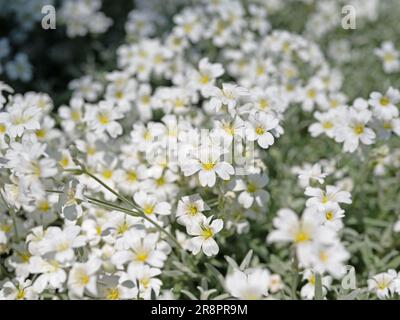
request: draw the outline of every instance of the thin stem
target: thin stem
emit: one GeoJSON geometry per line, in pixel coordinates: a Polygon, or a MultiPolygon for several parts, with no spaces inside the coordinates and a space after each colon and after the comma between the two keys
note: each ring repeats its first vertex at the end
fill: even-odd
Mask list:
{"type": "MultiPolygon", "coordinates": [[[[88,196],[84,196],[88,199],[93,202],[95,202],[99,204],[108,206],[109,207],[113,208],[118,211],[121,211],[129,213],[136,212],[134,211],[124,207],[119,206],[113,203],[111,203],[101,200],[88,196]]],[[[139,214],[139,212],[136,213],[139,214]]]]}
{"type": "Polygon", "coordinates": [[[136,212],[122,207],[111,205],[110,204],[94,198],[91,198],[92,204],[98,203],[98,205],[102,204],[103,206],[107,206],[116,210],[124,212],[132,215],[141,217],[152,224],[154,226],[161,232],[168,236],[181,250],[182,248],[178,241],[167,231],[154,221],[146,216],[146,214],[135,204],[131,201],[114,190],[101,180],[94,175],[89,172],[84,168],[81,172],[86,174],[95,180],[99,183],[109,191],[115,195],[122,201],[127,203],[135,208],[138,211],[136,212]]]}
{"type": "Polygon", "coordinates": [[[18,231],[17,230],[16,215],[14,209],[9,206],[5,199],[1,190],[0,191],[1,198],[9,212],[13,222],[14,234],[14,238],[17,243],[19,239],[18,231]]]}
{"type": "Polygon", "coordinates": [[[156,228],[161,232],[163,233],[169,238],[181,249],[183,249],[182,248],[178,241],[167,231],[159,225],[154,221],[146,216],[145,215],[145,214],[141,212],[137,212],[118,206],[117,206],[101,201],[96,200],[98,199],[86,197],[88,198],[88,203],[102,207],[106,209],[111,209],[125,213],[133,216],[142,218],[149,222],[156,228]]]}
{"type": "Polygon", "coordinates": [[[128,203],[131,206],[136,207],[136,205],[131,201],[114,190],[101,180],[94,175],[87,171],[88,170],[83,170],[83,172],[95,180],[109,191],[115,195],[119,199],[124,202],[128,203]]]}
{"type": "Polygon", "coordinates": [[[45,190],[45,192],[52,193],[63,194],[63,191],[57,190],[45,190]]]}

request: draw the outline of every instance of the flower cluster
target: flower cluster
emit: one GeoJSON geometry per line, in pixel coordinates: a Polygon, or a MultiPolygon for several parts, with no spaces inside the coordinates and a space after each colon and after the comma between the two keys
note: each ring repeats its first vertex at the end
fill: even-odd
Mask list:
{"type": "MultiPolygon", "coordinates": [[[[105,65],[78,69],[77,76],[65,85],[67,95],[58,98],[48,93],[28,91],[22,94],[17,86],[0,81],[0,299],[155,299],[196,298],[196,288],[200,299],[250,299],[397,298],[400,292],[399,263],[396,241],[400,230],[398,188],[400,118],[399,113],[400,93],[397,82],[384,81],[385,90],[371,86],[366,96],[349,84],[345,66],[354,60],[353,48],[362,42],[329,37],[340,25],[340,1],[256,1],[227,0],[194,2],[148,0],[136,2],[122,26],[126,33],[125,41],[110,50],[113,61],[107,61],[108,49],[101,55],[105,65]],[[302,7],[311,12],[301,34],[274,25],[287,6],[302,7]],[[348,266],[355,266],[362,289],[350,291],[340,283],[348,275],[348,266]]],[[[105,33],[114,27],[100,0],[62,1],[59,13],[69,38],[105,33]]],[[[32,71],[27,56],[19,52],[8,62],[13,47],[6,38],[0,40],[0,60],[9,79],[31,81],[32,71]]],[[[382,59],[385,73],[396,73],[399,68],[398,54],[390,40],[367,55],[382,59]]],[[[361,25],[379,20],[377,0],[353,0],[361,25]]],[[[100,39],[96,46],[103,48],[100,39]]]]}
{"type": "MultiPolygon", "coordinates": [[[[343,224],[344,210],[340,208],[340,203],[350,204],[352,201],[349,192],[340,190],[337,186],[327,184],[324,188],[307,186],[304,193],[308,198],[305,204],[306,207],[300,219],[293,210],[287,208],[279,210],[272,223],[276,229],[269,234],[267,240],[270,243],[292,243],[295,247],[298,264],[301,268],[309,268],[321,274],[326,272],[339,279],[345,273],[344,264],[351,257],[339,239],[339,235],[338,231],[343,228],[343,224]]],[[[307,175],[308,183],[316,182],[320,184],[324,183],[326,174],[321,173],[321,167],[317,164],[310,169],[312,170],[301,171],[299,176],[303,181],[307,175]]]]}
{"type": "Polygon", "coordinates": [[[392,135],[400,136],[400,122],[398,105],[400,101],[400,94],[399,90],[390,87],[386,93],[372,92],[369,99],[357,98],[351,107],[347,106],[344,101],[332,100],[336,102],[321,111],[316,111],[314,115],[318,122],[311,125],[309,129],[312,136],[318,136],[325,133],[329,138],[333,138],[336,142],[343,143],[343,150],[346,152],[355,152],[362,144],[369,145],[376,143],[377,139],[385,140],[389,139],[392,135]]]}

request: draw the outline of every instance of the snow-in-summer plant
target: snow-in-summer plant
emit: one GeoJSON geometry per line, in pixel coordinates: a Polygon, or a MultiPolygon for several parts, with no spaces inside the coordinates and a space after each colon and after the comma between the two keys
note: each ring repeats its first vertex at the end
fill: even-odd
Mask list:
{"type": "MultiPolygon", "coordinates": [[[[180,1],[142,0],[125,17],[125,41],[111,54],[110,61],[79,66],[77,77],[64,85],[68,99],[43,92],[18,92],[14,83],[35,81],[35,69],[26,53],[18,53],[11,59],[9,55],[14,53],[7,38],[0,38],[0,74],[6,77],[0,81],[0,299],[400,299],[400,259],[398,251],[400,238],[399,174],[400,162],[400,95],[398,43],[391,31],[369,34],[398,22],[398,4],[394,1],[317,1],[229,0],[184,2],[180,1]],[[357,9],[358,28],[347,35],[340,28],[340,5],[349,2],[357,9]],[[295,23],[290,15],[294,6],[305,20],[295,23]]],[[[69,38],[97,36],[115,28],[99,0],[61,1],[60,22],[69,38]]],[[[19,9],[11,5],[1,14],[12,14],[19,9]]],[[[29,31],[38,19],[33,16],[29,31]]]]}

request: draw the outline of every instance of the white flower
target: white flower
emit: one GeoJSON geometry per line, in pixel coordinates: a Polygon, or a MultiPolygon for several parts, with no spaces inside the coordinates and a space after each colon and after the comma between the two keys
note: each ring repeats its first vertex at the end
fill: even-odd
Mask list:
{"type": "Polygon", "coordinates": [[[0,124],[4,123],[6,125],[7,131],[11,138],[19,137],[22,136],[25,130],[35,130],[40,129],[39,119],[41,112],[41,110],[35,106],[27,106],[21,103],[14,103],[9,109],[8,113],[0,113],[0,124]]]}
{"type": "Polygon", "coordinates": [[[31,80],[32,78],[32,67],[30,63],[29,62],[28,57],[26,54],[22,53],[18,53],[15,57],[13,61],[10,61],[6,63],[5,68],[7,74],[9,78],[13,80],[17,80],[19,79],[23,81],[23,82],[27,82],[31,80]]]}
{"type": "Polygon", "coordinates": [[[273,224],[276,229],[269,234],[266,240],[271,243],[278,242],[290,242],[296,245],[296,250],[299,261],[301,265],[307,266],[312,263],[313,255],[312,251],[315,245],[329,245],[335,242],[336,237],[336,233],[331,229],[321,225],[320,221],[315,218],[315,213],[306,210],[300,220],[295,212],[290,209],[280,209],[277,216],[273,220],[273,224]]]}
{"type": "Polygon", "coordinates": [[[344,217],[344,210],[341,209],[337,203],[331,203],[321,208],[321,206],[318,210],[317,214],[320,215],[321,220],[324,225],[331,228],[336,231],[340,230],[343,226],[342,218],[344,217]]]}
{"type": "Polygon", "coordinates": [[[65,131],[70,133],[74,131],[76,127],[77,126],[83,122],[83,107],[84,103],[83,99],[79,98],[72,98],[70,101],[70,106],[61,106],[58,110],[59,115],[62,119],[61,123],[65,131]]]}
{"type": "Polygon", "coordinates": [[[67,262],[73,260],[75,256],[74,249],[81,247],[85,245],[85,237],[80,235],[81,227],[72,225],[66,227],[62,230],[57,227],[49,227],[41,245],[40,250],[41,254],[53,253],[55,255],[54,258],[61,263],[67,262]]]}
{"type": "Polygon", "coordinates": [[[199,63],[198,68],[199,66],[199,71],[195,71],[193,75],[192,74],[193,79],[193,83],[194,87],[199,89],[203,91],[208,87],[214,85],[215,79],[221,76],[224,72],[222,65],[218,63],[214,64],[209,62],[208,58],[202,58],[199,63]]]}
{"type": "Polygon", "coordinates": [[[148,216],[154,217],[155,214],[162,215],[170,215],[171,213],[171,207],[170,203],[157,201],[156,197],[152,195],[150,195],[142,191],[141,191],[134,193],[134,200],[140,208],[142,208],[144,213],[148,216]]]}
{"type": "Polygon", "coordinates": [[[338,119],[338,113],[335,108],[324,113],[318,112],[318,111],[314,113],[314,117],[319,121],[315,123],[314,123],[309,127],[309,131],[313,137],[316,137],[323,133],[325,133],[328,137],[333,138],[334,136],[334,132],[337,125],[338,119]]]}
{"type": "Polygon", "coordinates": [[[185,196],[181,198],[178,203],[176,215],[178,222],[186,226],[194,223],[198,223],[203,217],[203,211],[211,209],[207,205],[198,194],[193,194],[195,195],[185,196]]]}
{"type": "Polygon", "coordinates": [[[38,298],[37,292],[33,289],[31,280],[22,278],[16,279],[17,284],[15,285],[12,281],[8,281],[3,284],[0,293],[0,300],[34,300],[38,298]]]}
{"type": "Polygon", "coordinates": [[[101,261],[97,258],[93,258],[85,263],[78,263],[74,264],[70,272],[69,271],[68,286],[69,292],[76,296],[80,298],[83,297],[84,292],[85,288],[91,294],[97,296],[97,288],[96,284],[97,276],[96,274],[99,269],[101,265],[101,261]]]}
{"type": "Polygon", "coordinates": [[[223,221],[220,219],[216,219],[212,221],[212,215],[208,218],[203,217],[201,221],[187,226],[187,231],[189,235],[194,236],[188,243],[188,248],[192,253],[196,255],[202,250],[206,256],[211,256],[216,255],[219,251],[218,245],[213,238],[216,234],[222,230],[223,226],[223,221]]]}
{"type": "Polygon", "coordinates": [[[128,269],[128,274],[131,279],[139,283],[139,289],[140,297],[144,299],[151,299],[151,292],[154,291],[156,295],[158,295],[162,284],[161,280],[155,277],[161,274],[161,270],[156,268],[151,267],[146,265],[135,267],[130,266],[128,269]]]}
{"type": "Polygon", "coordinates": [[[315,252],[314,255],[315,259],[312,263],[314,271],[321,273],[327,272],[331,274],[334,278],[341,278],[345,273],[345,263],[351,256],[341,243],[336,243],[331,246],[318,246],[314,248],[315,252]]]}
{"type": "Polygon", "coordinates": [[[67,278],[67,274],[63,268],[65,267],[59,261],[52,259],[45,260],[41,257],[37,256],[32,256],[29,261],[30,265],[29,268],[31,273],[39,275],[34,282],[33,287],[36,292],[40,293],[47,289],[60,289],[63,285],[67,278]]]}
{"type": "Polygon", "coordinates": [[[400,114],[396,104],[400,102],[400,91],[391,87],[387,90],[385,96],[378,92],[372,92],[370,95],[369,103],[374,109],[374,113],[378,118],[388,120],[396,117],[400,114]]]}
{"type": "Polygon", "coordinates": [[[220,111],[223,106],[227,107],[229,112],[232,112],[235,107],[238,103],[238,99],[242,96],[245,96],[249,94],[249,92],[246,88],[239,86],[235,84],[227,83],[222,83],[222,90],[217,87],[213,86],[209,86],[203,90],[206,97],[211,97],[210,104],[211,108],[217,113],[220,111]]]}
{"type": "Polygon", "coordinates": [[[238,201],[244,208],[249,209],[255,202],[259,207],[265,206],[269,195],[267,191],[263,189],[268,183],[268,179],[267,175],[263,174],[262,175],[256,174],[251,174],[246,177],[246,179],[238,179],[234,188],[233,191],[241,191],[241,192],[238,198],[238,201]]]}
{"type": "Polygon", "coordinates": [[[85,77],[71,81],[68,86],[70,90],[75,90],[74,93],[74,97],[76,97],[84,99],[87,101],[95,101],[97,98],[99,94],[103,89],[103,85],[99,82],[95,81],[94,80],[91,76],[83,76],[85,77]]]}
{"type": "Polygon", "coordinates": [[[85,116],[85,119],[88,123],[91,129],[95,131],[95,133],[100,134],[107,131],[112,138],[116,138],[117,136],[122,134],[122,126],[115,120],[121,119],[123,116],[114,105],[114,104],[108,101],[100,101],[98,106],[93,106],[89,108],[85,116]]]}
{"type": "Polygon", "coordinates": [[[258,112],[254,115],[250,116],[249,121],[247,124],[246,132],[246,136],[249,141],[257,141],[258,145],[262,148],[266,149],[274,143],[274,136],[269,132],[277,127],[280,121],[270,114],[268,113],[258,112]]]}
{"type": "Polygon", "coordinates": [[[251,300],[258,300],[263,298],[268,295],[268,289],[270,281],[270,275],[268,271],[260,268],[256,268],[252,269],[249,269],[244,272],[236,269],[231,274],[227,275],[225,281],[227,289],[231,295],[235,297],[240,299],[251,300]]]}
{"type": "Polygon", "coordinates": [[[328,174],[322,172],[321,165],[317,163],[318,164],[314,164],[311,168],[306,168],[302,170],[299,170],[298,174],[299,182],[302,187],[306,187],[310,185],[310,181],[317,181],[319,184],[323,184],[325,179],[328,174]]]}
{"type": "Polygon", "coordinates": [[[393,231],[396,232],[400,232],[400,220],[399,220],[394,224],[393,229],[393,231]]]}
{"type": "Polygon", "coordinates": [[[216,176],[217,175],[224,180],[229,180],[230,176],[234,174],[234,168],[229,163],[220,160],[222,154],[216,149],[211,147],[211,151],[208,147],[200,147],[199,155],[198,159],[186,160],[188,161],[181,166],[185,176],[190,176],[198,172],[199,172],[199,179],[200,183],[203,187],[207,186],[212,187],[216,184],[216,176]]]}
{"type": "Polygon", "coordinates": [[[385,73],[394,73],[399,71],[400,69],[400,64],[399,53],[395,48],[393,42],[389,41],[386,41],[382,43],[380,48],[378,48],[374,49],[374,54],[380,58],[383,62],[383,66],[385,73]]]}
{"type": "Polygon", "coordinates": [[[316,207],[320,209],[324,209],[327,205],[333,204],[344,203],[349,204],[353,201],[351,199],[351,195],[349,192],[340,190],[337,186],[327,185],[325,191],[319,188],[307,187],[304,194],[312,198],[307,200],[306,205],[308,207],[316,207]]]}
{"type": "Polygon", "coordinates": [[[374,131],[366,126],[371,118],[371,112],[367,110],[358,111],[354,110],[350,110],[348,114],[344,115],[344,123],[336,128],[334,133],[335,139],[338,143],[344,142],[343,147],[344,152],[354,152],[359,145],[359,140],[364,144],[369,145],[374,143],[376,135],[375,135],[374,131]]]}
{"type": "MultiPolygon", "coordinates": [[[[314,298],[315,294],[315,287],[316,279],[315,274],[310,270],[308,269],[304,271],[303,276],[303,280],[307,280],[307,282],[301,289],[300,294],[303,299],[305,299],[310,300],[314,298]]],[[[329,276],[321,276],[322,292],[323,296],[325,296],[327,292],[327,289],[329,289],[332,281],[332,278],[329,276]]]]}
{"type": "Polygon", "coordinates": [[[397,274],[395,270],[391,269],[386,272],[380,273],[373,276],[372,278],[368,279],[368,289],[373,292],[377,295],[379,299],[386,299],[392,296],[396,289],[396,280],[397,274]]]}
{"type": "Polygon", "coordinates": [[[124,236],[126,238],[125,247],[126,250],[122,250],[118,251],[112,256],[111,260],[116,266],[120,267],[125,263],[129,262],[129,266],[136,266],[140,265],[147,264],[151,266],[159,268],[163,267],[165,261],[167,257],[165,253],[161,250],[157,248],[157,244],[159,241],[159,235],[155,233],[149,233],[143,236],[138,235],[138,231],[133,229],[126,232],[124,236]]]}

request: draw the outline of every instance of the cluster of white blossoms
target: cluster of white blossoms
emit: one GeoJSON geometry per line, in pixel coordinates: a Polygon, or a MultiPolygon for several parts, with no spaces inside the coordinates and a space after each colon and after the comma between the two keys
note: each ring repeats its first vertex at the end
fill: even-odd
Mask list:
{"type": "Polygon", "coordinates": [[[389,269],[387,272],[383,272],[378,274],[373,275],[368,281],[368,289],[379,297],[379,299],[384,299],[391,298],[395,295],[400,295],[400,273],[393,269],[389,269]]]}
{"type": "Polygon", "coordinates": [[[386,41],[382,43],[380,47],[374,50],[374,54],[382,61],[383,65],[383,69],[385,73],[395,73],[400,71],[400,58],[399,53],[396,49],[394,43],[390,41],[386,41]]]}
{"type": "Polygon", "coordinates": [[[386,140],[393,136],[400,136],[400,121],[398,105],[400,102],[400,94],[399,90],[390,87],[386,93],[372,92],[368,101],[362,98],[356,98],[350,108],[346,103],[346,99],[343,94],[337,93],[335,98],[326,104],[324,102],[324,96],[319,104],[321,110],[315,111],[314,116],[318,121],[309,127],[310,134],[315,137],[324,134],[333,139],[339,143],[343,143],[343,150],[346,152],[354,152],[363,145],[369,145],[373,144],[378,140],[386,140]]]}
{"type": "MultiPolygon", "coordinates": [[[[312,169],[300,170],[299,175],[300,182],[305,188],[304,194],[308,197],[303,213],[300,218],[293,210],[286,208],[279,210],[276,217],[273,220],[273,225],[277,229],[268,234],[267,241],[270,243],[290,243],[294,246],[299,267],[306,269],[311,269],[314,277],[314,272],[322,273],[327,273],[336,278],[341,278],[345,271],[345,263],[351,257],[340,240],[340,231],[343,227],[344,210],[340,207],[340,203],[349,204],[352,202],[350,193],[342,190],[336,186],[332,185],[323,185],[328,174],[322,172],[320,164],[316,164],[310,168],[312,169]],[[317,185],[317,187],[313,187],[309,185],[317,185]]],[[[312,277],[310,281],[315,283],[315,278],[312,277]]]]}
{"type": "Polygon", "coordinates": [[[32,78],[32,66],[29,61],[28,57],[25,53],[19,52],[12,57],[10,54],[11,50],[10,48],[10,44],[7,38],[0,38],[0,75],[4,73],[9,79],[14,80],[19,80],[25,82],[29,82],[32,78]]]}
{"type": "Polygon", "coordinates": [[[60,20],[66,27],[67,36],[71,38],[79,36],[84,36],[89,33],[92,34],[100,34],[105,32],[112,24],[112,20],[109,18],[100,10],[102,5],[102,0],[73,0],[63,2],[59,12],[60,16],[60,20]]]}
{"type": "Polygon", "coordinates": [[[358,27],[366,22],[374,21],[378,18],[379,12],[378,8],[379,0],[318,0],[320,1],[312,0],[292,0],[295,1],[301,1],[305,2],[309,5],[315,7],[315,9],[306,23],[306,28],[305,32],[310,36],[319,39],[328,33],[341,27],[342,26],[344,14],[354,14],[354,16],[349,16],[350,18],[343,21],[347,24],[353,22],[356,24],[352,27],[358,27]]]}
{"type": "MultiPolygon", "coordinates": [[[[269,185],[273,183],[266,159],[284,138],[284,126],[288,112],[308,113],[313,111],[318,122],[308,128],[314,138],[323,133],[343,144],[344,151],[354,152],[361,145],[371,145],[378,139],[400,134],[398,105],[400,92],[392,87],[384,94],[373,92],[368,101],[359,97],[349,106],[342,90],[341,70],[331,69],[319,46],[305,37],[282,30],[272,30],[267,13],[280,8],[280,1],[201,0],[183,7],[176,0],[171,26],[164,28],[158,12],[141,2],[129,15],[126,25],[127,41],[116,52],[117,69],[82,75],[67,85],[72,94],[68,105],[54,106],[49,94],[31,92],[13,94],[13,88],[0,81],[0,258],[5,264],[0,266],[0,299],[152,299],[184,294],[184,278],[199,280],[191,268],[212,268],[215,276],[224,265],[218,259],[225,254],[231,267],[220,281],[220,297],[244,299],[279,298],[290,285],[268,259],[263,249],[279,250],[290,242],[293,253],[275,259],[291,259],[306,283],[300,290],[300,298],[313,299],[319,279],[325,297],[332,282],[343,277],[350,254],[342,238],[344,226],[344,206],[353,203],[348,186],[353,182],[328,162],[317,162],[296,170],[305,199],[302,216],[288,208],[268,211],[273,225],[264,219],[272,199],[269,185]],[[258,246],[253,258],[249,255],[239,267],[233,261],[234,252],[223,250],[235,241],[248,250],[258,246]],[[260,226],[261,245],[252,236],[251,229],[260,226]],[[241,237],[253,240],[244,244],[241,237]],[[170,277],[180,283],[176,287],[170,277]]],[[[64,2],[61,12],[70,37],[103,32],[110,26],[110,21],[100,12],[101,0],[64,2]]]]}

